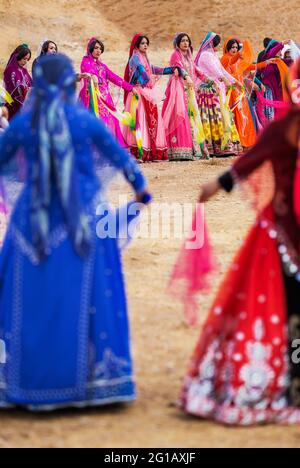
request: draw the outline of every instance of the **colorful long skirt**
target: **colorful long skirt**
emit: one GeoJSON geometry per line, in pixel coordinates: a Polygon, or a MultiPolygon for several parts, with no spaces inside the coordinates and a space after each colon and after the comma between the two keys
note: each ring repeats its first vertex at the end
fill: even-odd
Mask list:
{"type": "MultiPolygon", "coordinates": [[[[189,119],[187,99],[187,92],[184,90],[184,99],[186,103],[186,112],[185,117],[181,119],[167,135],[168,151],[169,161],[191,161],[203,159],[209,159],[209,152],[206,143],[200,144],[197,143],[193,128],[189,119]]],[[[163,116],[164,114],[164,109],[167,105],[168,95],[163,108],[163,116]]],[[[174,116],[174,121],[176,117],[174,116]]]]}
{"type": "Polygon", "coordinates": [[[279,252],[286,252],[286,246],[279,244],[274,228],[272,208],[268,207],[254,226],[241,250],[235,258],[215,300],[196,347],[180,400],[180,405],[187,413],[231,425],[240,425],[245,426],[269,422],[300,423],[300,380],[299,363],[296,371],[291,359],[291,339],[300,338],[300,314],[299,309],[300,283],[294,279],[292,285],[285,287],[281,260],[279,252]],[[287,315],[289,315],[290,332],[288,337],[286,332],[287,315]]]}
{"type": "Polygon", "coordinates": [[[214,156],[222,156],[238,154],[242,152],[239,135],[231,113],[229,109],[227,109],[228,115],[224,116],[221,108],[219,96],[214,85],[203,84],[198,88],[197,99],[206,139],[206,143],[210,154],[214,156]]]}
{"type": "MultiPolygon", "coordinates": [[[[140,159],[144,162],[163,161],[168,159],[167,145],[163,122],[160,110],[154,96],[152,96],[152,89],[141,89],[138,104],[138,122],[142,137],[143,157],[140,156],[136,139],[129,127],[123,127],[123,133],[124,139],[131,152],[136,159],[140,159]]],[[[126,103],[125,110],[130,112],[132,93],[129,93],[126,103]]]]}

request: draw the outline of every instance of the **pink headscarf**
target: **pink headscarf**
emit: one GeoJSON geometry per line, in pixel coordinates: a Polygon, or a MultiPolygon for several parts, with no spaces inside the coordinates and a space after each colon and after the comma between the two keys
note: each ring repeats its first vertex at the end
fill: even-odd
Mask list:
{"type": "MultiPolygon", "coordinates": [[[[89,41],[87,45],[86,55],[83,58],[81,64],[81,72],[88,73],[92,75],[98,76],[97,64],[99,66],[101,65],[101,61],[97,59],[97,61],[93,56],[93,55],[90,51],[90,46],[96,41],[100,41],[96,37],[92,37],[89,41]]],[[[86,79],[82,80],[81,87],[79,95],[80,99],[85,107],[89,108],[90,104],[90,100],[89,95],[87,91],[89,84],[89,79],[85,78],[86,79]]]]}
{"type": "Polygon", "coordinates": [[[185,71],[188,71],[189,75],[193,81],[194,82],[196,82],[195,63],[193,57],[193,53],[191,48],[189,48],[187,55],[188,56],[184,56],[182,52],[178,46],[177,45],[177,40],[180,35],[183,35],[189,37],[187,33],[182,32],[176,33],[174,38],[173,41],[174,48],[178,55],[179,60],[182,64],[183,68],[188,69],[185,71]]]}

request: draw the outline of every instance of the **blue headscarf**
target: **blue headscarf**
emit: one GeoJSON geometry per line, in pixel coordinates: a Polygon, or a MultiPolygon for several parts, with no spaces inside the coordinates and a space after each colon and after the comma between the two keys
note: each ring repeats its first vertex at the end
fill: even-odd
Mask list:
{"type": "Polygon", "coordinates": [[[39,139],[38,158],[33,168],[33,184],[31,204],[32,210],[31,218],[33,238],[33,243],[38,257],[41,261],[48,253],[49,232],[50,230],[49,211],[51,199],[52,183],[56,186],[63,213],[66,226],[77,253],[81,256],[88,255],[90,244],[90,230],[87,217],[80,198],[80,194],[75,166],[75,156],[74,149],[64,105],[68,101],[75,101],[75,86],[76,76],[71,61],[65,56],[58,54],[53,56],[49,55],[41,58],[34,70],[34,85],[31,99],[33,120],[32,124],[37,131],[39,139]]]}
{"type": "Polygon", "coordinates": [[[265,50],[265,53],[269,52],[270,50],[278,44],[280,43],[277,40],[271,39],[268,45],[265,50]]]}

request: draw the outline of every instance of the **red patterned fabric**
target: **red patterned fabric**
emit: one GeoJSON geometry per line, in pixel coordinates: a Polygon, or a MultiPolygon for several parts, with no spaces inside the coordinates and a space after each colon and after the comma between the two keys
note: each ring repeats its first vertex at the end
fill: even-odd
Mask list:
{"type": "Polygon", "coordinates": [[[222,423],[248,425],[264,422],[278,421],[285,422],[300,422],[300,410],[289,408],[285,396],[288,384],[287,366],[286,308],[283,278],[277,244],[273,227],[274,220],[272,207],[268,206],[251,231],[243,247],[234,260],[214,302],[194,353],[190,368],[186,378],[180,404],[187,412],[195,415],[214,419],[222,423]]]}
{"type": "MultiPolygon", "coordinates": [[[[288,398],[291,394],[291,387],[297,380],[290,370],[296,365],[289,357],[293,335],[287,336],[288,311],[292,322],[299,319],[298,296],[296,292],[296,307],[290,311],[290,297],[284,283],[284,277],[299,284],[300,272],[300,176],[298,148],[289,141],[289,130],[300,124],[300,104],[292,98],[294,105],[285,117],[273,123],[263,132],[256,146],[234,163],[231,175],[237,181],[245,180],[245,186],[250,189],[253,204],[258,213],[257,220],[233,262],[212,306],[193,355],[180,400],[181,407],[187,412],[201,417],[210,418],[226,424],[241,425],[251,425],[265,422],[300,423],[300,412],[295,399],[295,407],[289,406],[288,398]]],[[[299,85],[300,63],[292,81],[296,91],[289,84],[290,96],[296,96],[299,85]]]]}
{"type": "Polygon", "coordinates": [[[149,135],[150,136],[151,146],[152,149],[155,150],[156,146],[157,129],[158,125],[158,108],[156,103],[150,101],[144,97],[142,96],[143,101],[145,109],[149,135]]]}

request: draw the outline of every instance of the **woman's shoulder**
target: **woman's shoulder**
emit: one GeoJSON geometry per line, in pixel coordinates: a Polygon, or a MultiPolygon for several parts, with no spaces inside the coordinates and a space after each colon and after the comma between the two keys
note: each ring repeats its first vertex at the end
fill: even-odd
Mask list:
{"type": "Polygon", "coordinates": [[[174,50],[171,55],[170,60],[171,65],[172,63],[175,64],[175,63],[180,64],[183,68],[182,58],[180,53],[176,50],[174,50]]]}
{"type": "Polygon", "coordinates": [[[99,66],[101,70],[102,68],[102,72],[107,73],[111,71],[111,70],[107,64],[101,61],[100,63],[99,61],[99,66]]]}
{"type": "Polygon", "coordinates": [[[132,65],[141,63],[141,62],[140,58],[138,54],[133,54],[129,60],[129,64],[132,65]]]}
{"type": "Polygon", "coordinates": [[[93,60],[89,57],[88,56],[84,56],[82,59],[81,64],[81,66],[87,66],[92,67],[94,64],[93,60]]]}
{"type": "Polygon", "coordinates": [[[86,55],[84,55],[82,59],[82,62],[92,62],[92,61],[91,57],[90,57],[86,55]]]}
{"type": "Polygon", "coordinates": [[[205,49],[207,50],[203,50],[201,53],[201,56],[211,56],[215,57],[217,56],[216,53],[212,52],[209,49],[205,49]]]}
{"type": "Polygon", "coordinates": [[[6,66],[6,67],[4,71],[4,76],[7,76],[11,74],[11,73],[16,71],[16,67],[13,65],[10,65],[6,66]]]}

